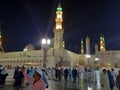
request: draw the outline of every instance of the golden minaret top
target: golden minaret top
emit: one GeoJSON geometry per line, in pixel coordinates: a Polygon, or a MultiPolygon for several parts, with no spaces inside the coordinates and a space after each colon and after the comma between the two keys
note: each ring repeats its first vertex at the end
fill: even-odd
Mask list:
{"type": "Polygon", "coordinates": [[[61,29],[62,31],[62,24],[63,20],[62,15],[63,14],[61,4],[59,2],[56,13],[57,17],[56,15],[56,21],[55,19],[56,23],[56,27],[55,28],[60,30],[61,29]]]}

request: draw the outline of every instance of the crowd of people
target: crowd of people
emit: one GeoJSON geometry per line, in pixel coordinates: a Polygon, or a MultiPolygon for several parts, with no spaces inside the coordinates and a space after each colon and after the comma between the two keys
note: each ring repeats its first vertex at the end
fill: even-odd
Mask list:
{"type": "Polygon", "coordinates": [[[103,69],[103,71],[100,76],[100,81],[102,82],[100,82],[103,90],[114,90],[115,85],[118,89],[119,90],[120,90],[120,71],[118,71],[118,76],[116,73],[114,70],[114,69],[109,70],[103,69]]]}
{"type": "MultiPolygon", "coordinates": [[[[120,90],[120,72],[119,70],[118,74],[113,70],[115,69],[100,69],[86,68],[83,67],[81,68],[63,67],[49,68],[38,68],[34,67],[26,68],[23,66],[22,67],[16,66],[14,72],[13,76],[14,82],[13,84],[14,90],[20,90],[24,85],[26,80],[26,85],[27,85],[31,86],[28,88],[31,90],[37,89],[35,90],[46,90],[44,89],[49,88],[49,84],[47,80],[47,79],[52,80],[58,81],[59,82],[64,80],[66,82],[71,82],[75,83],[83,81],[87,83],[100,83],[101,85],[101,90],[115,90],[112,88],[116,87],[120,90]]],[[[5,67],[1,66],[0,67],[0,85],[5,85],[5,80],[8,75],[7,69],[5,67]]]]}
{"type": "Polygon", "coordinates": [[[48,86],[48,82],[46,76],[44,72],[44,69],[39,68],[35,68],[31,67],[32,68],[25,68],[24,66],[20,67],[18,65],[15,69],[13,79],[14,77],[14,85],[13,83],[14,90],[21,90],[19,89],[23,88],[25,78],[28,82],[26,83],[31,86],[30,87],[29,89],[32,90],[45,90],[45,88],[48,88],[49,84],[48,86]]]}
{"type": "MultiPolygon", "coordinates": [[[[96,70],[92,68],[74,68],[68,67],[70,68],[66,67],[68,68],[62,67],[59,67],[55,68],[48,68],[44,70],[45,74],[47,75],[48,79],[58,81],[62,81],[64,80],[66,82],[72,81],[73,83],[76,82],[76,83],[78,82],[79,83],[82,79],[85,82],[90,83],[92,83],[90,82],[97,84],[95,83],[100,83],[101,85],[101,89],[104,90],[115,90],[112,88],[117,87],[118,89],[119,90],[120,90],[120,70],[118,73],[113,70],[115,69],[104,69],[96,70]]],[[[33,73],[33,71],[30,71],[34,68],[30,68],[32,69],[30,70],[29,71],[33,73]]]]}

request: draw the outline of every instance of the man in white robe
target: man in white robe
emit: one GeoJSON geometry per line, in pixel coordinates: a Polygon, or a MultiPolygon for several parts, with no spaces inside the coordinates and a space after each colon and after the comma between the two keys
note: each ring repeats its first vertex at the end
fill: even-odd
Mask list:
{"type": "Polygon", "coordinates": [[[110,90],[109,80],[108,75],[106,69],[103,69],[103,73],[100,74],[100,80],[102,88],[101,90],[110,90]]]}

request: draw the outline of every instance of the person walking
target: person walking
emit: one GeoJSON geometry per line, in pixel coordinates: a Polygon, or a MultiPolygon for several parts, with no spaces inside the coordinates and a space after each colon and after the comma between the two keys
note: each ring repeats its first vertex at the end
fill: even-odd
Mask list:
{"type": "Polygon", "coordinates": [[[72,81],[72,69],[70,67],[68,70],[69,81],[72,81]]]}
{"type": "Polygon", "coordinates": [[[114,81],[114,85],[116,81],[116,74],[113,68],[111,70],[111,74],[112,74],[114,81]]]}
{"type": "Polygon", "coordinates": [[[103,73],[100,74],[100,80],[102,88],[102,90],[110,90],[109,80],[108,75],[106,69],[103,69],[103,73]]]}
{"type": "Polygon", "coordinates": [[[64,73],[64,78],[67,83],[68,75],[68,70],[69,69],[65,68],[64,73]]]}
{"type": "Polygon", "coordinates": [[[58,68],[55,68],[55,79],[57,82],[58,78],[59,72],[58,68]]]}
{"type": "Polygon", "coordinates": [[[59,73],[58,78],[59,82],[60,81],[62,80],[63,70],[61,67],[58,72],[59,73]]]}
{"type": "Polygon", "coordinates": [[[52,75],[52,71],[51,68],[48,68],[47,71],[48,79],[52,80],[51,79],[52,75]]]}
{"type": "Polygon", "coordinates": [[[30,90],[46,90],[45,84],[41,77],[43,72],[42,73],[41,69],[37,68],[35,71],[33,76],[35,77],[31,78],[25,71],[23,67],[22,70],[22,71],[25,78],[31,83],[30,90]]]}
{"type": "Polygon", "coordinates": [[[114,84],[114,78],[109,69],[107,72],[108,74],[109,82],[111,90],[113,90],[114,84]]]}
{"type": "Polygon", "coordinates": [[[78,73],[76,69],[77,68],[73,68],[72,73],[73,78],[73,82],[76,82],[77,77],[78,73]]]}
{"type": "Polygon", "coordinates": [[[33,77],[34,72],[34,68],[32,66],[29,70],[29,73],[28,73],[31,78],[33,77]]]}
{"type": "Polygon", "coordinates": [[[55,80],[55,68],[52,68],[52,74],[51,77],[52,75],[52,80],[55,80]]]}
{"type": "Polygon", "coordinates": [[[15,81],[13,86],[14,88],[14,90],[20,90],[22,87],[24,79],[24,77],[20,67],[16,67],[14,75],[14,77],[13,77],[15,81]]]}
{"type": "Polygon", "coordinates": [[[49,84],[46,77],[45,70],[45,69],[40,68],[38,69],[42,70],[41,80],[42,79],[44,81],[46,89],[47,88],[49,88],[49,84]]]}
{"type": "Polygon", "coordinates": [[[6,69],[4,67],[1,72],[1,77],[0,86],[1,84],[4,88],[5,85],[5,82],[6,78],[8,75],[8,73],[6,69]]]}
{"type": "Polygon", "coordinates": [[[116,85],[118,89],[119,90],[120,90],[120,69],[116,78],[116,85]]]}

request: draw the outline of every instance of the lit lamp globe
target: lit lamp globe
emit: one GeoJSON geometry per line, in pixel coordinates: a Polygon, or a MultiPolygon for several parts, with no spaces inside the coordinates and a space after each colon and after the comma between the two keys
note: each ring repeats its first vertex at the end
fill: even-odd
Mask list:
{"type": "Polygon", "coordinates": [[[42,39],[42,47],[48,47],[50,44],[50,39],[42,39]]]}

